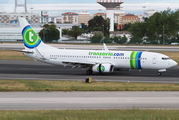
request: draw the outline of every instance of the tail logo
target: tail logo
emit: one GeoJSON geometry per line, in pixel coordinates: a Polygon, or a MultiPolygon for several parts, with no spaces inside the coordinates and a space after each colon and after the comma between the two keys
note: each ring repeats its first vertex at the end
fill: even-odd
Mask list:
{"type": "Polygon", "coordinates": [[[38,37],[34,31],[30,26],[26,26],[23,30],[22,32],[24,44],[26,47],[32,49],[38,46],[41,42],[40,38],[38,37]]]}

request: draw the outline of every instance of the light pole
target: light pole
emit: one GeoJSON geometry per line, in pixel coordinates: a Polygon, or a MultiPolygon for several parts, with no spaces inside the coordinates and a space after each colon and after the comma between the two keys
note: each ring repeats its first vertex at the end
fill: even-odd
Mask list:
{"type": "Polygon", "coordinates": [[[144,14],[143,19],[145,23],[145,10],[146,6],[142,6],[143,9],[144,7],[144,14]]]}
{"type": "Polygon", "coordinates": [[[104,25],[102,25],[103,29],[103,44],[104,42],[104,25]]]}
{"type": "Polygon", "coordinates": [[[163,44],[165,44],[165,26],[163,26],[163,44]]]}
{"type": "Polygon", "coordinates": [[[33,8],[29,8],[31,9],[31,23],[33,23],[32,20],[33,16],[32,18],[32,12],[33,8]]]}
{"type": "Polygon", "coordinates": [[[146,6],[142,6],[143,9],[144,7],[144,13],[145,15],[145,10],[146,6]]]}

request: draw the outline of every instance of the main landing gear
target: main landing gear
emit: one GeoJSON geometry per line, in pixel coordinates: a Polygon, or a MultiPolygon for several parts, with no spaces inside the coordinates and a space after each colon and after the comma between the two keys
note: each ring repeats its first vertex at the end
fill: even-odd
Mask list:
{"type": "Polygon", "coordinates": [[[93,71],[91,70],[87,70],[86,73],[88,75],[92,75],[93,71]]]}
{"type": "Polygon", "coordinates": [[[156,73],[159,75],[157,76],[161,76],[162,73],[160,72],[156,73]]]}

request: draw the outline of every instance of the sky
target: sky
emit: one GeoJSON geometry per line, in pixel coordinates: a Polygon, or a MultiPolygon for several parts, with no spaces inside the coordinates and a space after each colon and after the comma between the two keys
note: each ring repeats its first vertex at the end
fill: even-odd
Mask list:
{"type": "MultiPolygon", "coordinates": [[[[27,8],[29,12],[37,12],[45,10],[51,15],[59,15],[65,12],[77,12],[81,10],[89,11],[92,15],[93,14],[97,12],[102,11],[106,12],[104,7],[103,7],[97,3],[96,4],[96,0],[27,0],[27,8]],[[33,8],[33,10],[29,9],[32,8],[33,8]]],[[[137,15],[137,14],[141,14],[145,11],[144,10],[153,9],[160,11],[166,10],[168,8],[172,8],[170,9],[175,10],[179,8],[179,0],[124,0],[124,3],[120,6],[122,7],[122,11],[125,11],[125,13],[133,13],[137,15]],[[146,8],[144,9],[143,6],[146,6],[146,8]]],[[[7,12],[13,12],[14,10],[14,4],[15,0],[0,0],[0,11],[7,12]]],[[[18,0],[19,5],[20,4],[24,2],[24,0],[18,0]]],[[[17,11],[23,11],[23,9],[19,7],[17,11]]]]}

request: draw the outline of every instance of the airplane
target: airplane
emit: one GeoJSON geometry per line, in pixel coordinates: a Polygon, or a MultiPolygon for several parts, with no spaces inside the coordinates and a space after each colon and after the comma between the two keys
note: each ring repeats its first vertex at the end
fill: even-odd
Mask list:
{"type": "Polygon", "coordinates": [[[23,41],[24,43],[25,49],[22,50],[23,54],[37,61],[39,61],[50,64],[64,66],[64,67],[69,66],[73,68],[87,68],[86,73],[86,74],[90,75],[94,73],[111,73],[116,70],[119,71],[124,69],[129,70],[133,69],[137,69],[140,71],[145,69],[146,70],[157,70],[158,75],[160,76],[162,72],[164,72],[168,69],[173,67],[177,65],[175,61],[171,59],[167,56],[163,54],[151,52],[133,51],[109,51],[105,43],[104,45],[104,49],[102,50],[89,50],[59,49],[48,45],[43,42],[34,31],[30,25],[25,18],[19,17],[20,26],[22,30],[23,41]]]}

